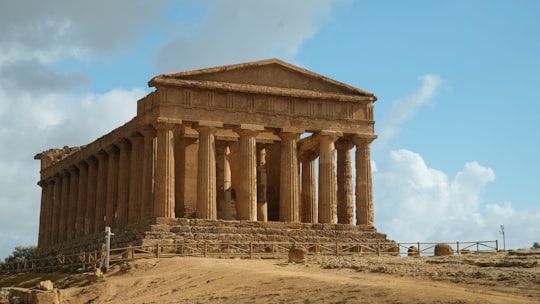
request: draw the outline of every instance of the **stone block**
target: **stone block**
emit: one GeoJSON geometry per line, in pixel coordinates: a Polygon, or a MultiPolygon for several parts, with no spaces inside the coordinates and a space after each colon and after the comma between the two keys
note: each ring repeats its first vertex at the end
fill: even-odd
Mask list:
{"type": "Polygon", "coordinates": [[[151,225],[150,227],[150,231],[157,232],[164,231],[169,232],[170,230],[170,226],[165,224],[157,224],[155,225],[151,225]]]}
{"type": "Polygon", "coordinates": [[[44,281],[40,281],[37,286],[39,290],[48,291],[52,291],[54,289],[53,284],[50,280],[46,280],[44,281]]]}

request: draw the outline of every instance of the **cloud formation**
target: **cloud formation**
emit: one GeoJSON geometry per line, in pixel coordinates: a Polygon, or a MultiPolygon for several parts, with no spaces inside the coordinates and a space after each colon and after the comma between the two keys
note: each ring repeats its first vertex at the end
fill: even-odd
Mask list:
{"type": "Polygon", "coordinates": [[[175,24],[168,30],[174,38],[163,47],[157,57],[157,68],[159,73],[201,68],[261,59],[271,56],[291,60],[298,50],[303,41],[314,36],[318,29],[329,19],[332,6],[341,1],[323,0],[309,0],[289,1],[285,0],[267,1],[235,0],[231,1],[202,1],[205,11],[204,18],[198,19],[196,24],[175,24]]]}
{"type": "Polygon", "coordinates": [[[373,175],[375,210],[377,227],[391,238],[403,242],[430,241],[476,241],[500,239],[499,226],[504,224],[508,233],[507,246],[516,248],[525,244],[540,233],[540,227],[534,224],[540,220],[540,210],[516,211],[508,201],[503,204],[485,202],[482,196],[488,184],[495,180],[495,174],[491,168],[485,167],[476,162],[468,162],[455,177],[450,178],[443,172],[428,166],[420,155],[408,150],[402,149],[389,152],[388,158],[377,164],[377,170],[373,175]],[[521,229],[519,234],[514,234],[521,229]]]}
{"type": "Polygon", "coordinates": [[[384,145],[399,133],[400,129],[408,120],[412,119],[421,107],[429,104],[437,93],[442,83],[442,79],[439,75],[431,74],[427,74],[419,77],[422,82],[421,88],[409,95],[395,101],[388,112],[383,117],[379,125],[379,136],[378,145],[384,145]]]}

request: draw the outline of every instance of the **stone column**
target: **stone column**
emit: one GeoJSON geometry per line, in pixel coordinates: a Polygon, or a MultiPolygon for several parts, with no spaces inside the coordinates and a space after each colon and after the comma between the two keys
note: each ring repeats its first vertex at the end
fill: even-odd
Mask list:
{"type": "Polygon", "coordinates": [[[59,226],[61,218],[61,205],[62,181],[62,177],[58,172],[54,177],[54,195],[52,213],[51,237],[51,245],[57,244],[59,239],[59,226]]]}
{"type": "Polygon", "coordinates": [[[74,164],[68,168],[70,175],[69,196],[68,203],[67,232],[66,239],[70,240],[75,238],[75,229],[77,217],[78,201],[79,172],[78,168],[74,164]]]}
{"type": "Polygon", "coordinates": [[[46,218],[48,206],[48,202],[47,202],[49,189],[48,188],[48,183],[43,180],[38,182],[38,184],[41,188],[41,194],[40,215],[39,220],[38,243],[38,248],[43,248],[45,245],[45,236],[46,218]]]}
{"type": "Polygon", "coordinates": [[[341,138],[336,142],[337,156],[337,209],[338,223],[345,224],[353,224],[354,218],[353,193],[352,173],[350,151],[354,145],[350,139],[346,138],[341,138]]]}
{"type": "Polygon", "coordinates": [[[108,155],[101,149],[96,155],[98,160],[97,175],[96,195],[95,206],[95,216],[94,229],[91,233],[99,232],[103,232],[105,228],[105,216],[107,192],[108,155]]]}
{"type": "Polygon", "coordinates": [[[230,159],[230,146],[231,142],[222,141],[221,144],[217,145],[217,166],[218,172],[216,173],[217,177],[217,187],[218,191],[217,196],[217,201],[219,202],[221,211],[221,218],[225,220],[234,220],[233,214],[231,198],[232,184],[231,174],[230,159]]]}
{"type": "Polygon", "coordinates": [[[139,222],[143,217],[142,212],[142,192],[143,170],[143,144],[144,138],[139,133],[135,133],[130,138],[132,148],[131,151],[130,170],[129,191],[128,224],[139,222]]]}
{"type": "Polygon", "coordinates": [[[111,227],[111,229],[116,228],[116,221],[118,198],[118,179],[119,157],[119,149],[115,145],[111,145],[105,149],[108,155],[107,185],[106,197],[105,222],[105,226],[111,227]]]}
{"type": "Polygon", "coordinates": [[[370,137],[354,136],[353,140],[356,145],[356,194],[356,213],[357,225],[364,225],[373,226],[374,220],[372,188],[371,166],[370,155],[370,144],[376,137],[370,137]]]}
{"type": "Polygon", "coordinates": [[[239,144],[239,185],[237,191],[237,198],[236,202],[237,212],[237,219],[242,220],[257,221],[257,166],[256,143],[256,136],[260,130],[265,129],[261,126],[253,125],[243,125],[238,129],[234,131],[240,135],[239,144]]]}
{"type": "Polygon", "coordinates": [[[86,161],[88,165],[88,181],[87,190],[86,205],[85,218],[84,235],[88,235],[96,231],[96,217],[98,216],[96,212],[97,209],[96,198],[98,179],[98,160],[94,156],[90,156],[86,161]]]}
{"type": "Polygon", "coordinates": [[[191,200],[185,190],[190,188],[187,181],[188,169],[196,166],[196,159],[188,159],[186,154],[189,146],[195,144],[198,140],[195,138],[187,138],[185,131],[187,126],[181,125],[177,125],[174,129],[174,137],[175,145],[174,149],[175,169],[175,216],[179,218],[191,217],[195,211],[196,200],[193,194],[191,200]]]}
{"type": "Polygon", "coordinates": [[[301,157],[302,167],[302,184],[301,197],[302,201],[301,210],[301,221],[305,223],[316,223],[318,219],[317,218],[317,190],[316,185],[315,164],[315,160],[319,155],[314,151],[308,150],[303,153],[301,157]]]}
{"type": "Polygon", "coordinates": [[[266,149],[265,145],[261,145],[257,147],[257,156],[258,154],[257,163],[258,161],[257,170],[257,221],[267,222],[268,220],[267,186],[268,186],[267,180],[266,149]]]}
{"type": "Polygon", "coordinates": [[[154,207],[153,200],[154,178],[153,180],[154,172],[154,137],[157,135],[155,130],[152,126],[148,126],[141,130],[141,134],[142,134],[144,138],[143,145],[143,162],[142,193],[141,197],[142,209],[142,214],[144,219],[149,219],[153,217],[153,205],[154,207]]]}
{"type": "Polygon", "coordinates": [[[75,228],[75,237],[78,238],[82,237],[84,235],[85,229],[87,201],[88,177],[88,164],[84,161],[80,161],[78,165],[79,171],[78,195],[77,199],[78,205],[77,212],[77,216],[75,228]]]}
{"type": "Polygon", "coordinates": [[[160,122],[153,125],[157,131],[157,160],[155,172],[154,212],[154,217],[160,217],[175,218],[175,196],[174,161],[174,138],[173,129],[175,125],[171,123],[160,122]]]}
{"type": "Polygon", "coordinates": [[[45,228],[44,243],[45,246],[50,246],[52,243],[52,224],[54,220],[53,217],[54,192],[55,185],[54,180],[55,179],[51,179],[47,181],[47,200],[46,207],[45,223],[44,230],[45,228]]]}
{"type": "Polygon", "coordinates": [[[334,142],[338,136],[336,132],[328,131],[322,131],[318,134],[319,144],[319,182],[318,205],[318,219],[319,223],[329,223],[336,224],[336,219],[337,207],[336,203],[337,199],[336,186],[336,176],[334,160],[334,142]]]}
{"type": "Polygon", "coordinates": [[[280,173],[280,203],[279,207],[280,215],[280,221],[287,222],[299,222],[300,218],[299,214],[300,200],[299,168],[298,164],[297,147],[297,141],[300,135],[299,133],[285,132],[283,131],[278,134],[281,139],[280,173]]]}
{"type": "Polygon", "coordinates": [[[222,123],[209,121],[198,122],[195,128],[199,133],[198,161],[197,192],[197,209],[196,213],[198,218],[207,219],[217,219],[216,186],[215,142],[215,133],[219,127],[222,127],[222,123]]]}
{"type": "Polygon", "coordinates": [[[59,212],[60,216],[59,218],[58,235],[58,243],[66,241],[67,233],[69,209],[69,194],[70,176],[68,171],[65,170],[60,173],[62,180],[62,186],[59,212]]]}
{"type": "Polygon", "coordinates": [[[130,167],[130,161],[131,147],[129,142],[127,139],[123,139],[118,142],[119,152],[118,182],[118,189],[116,217],[116,221],[115,226],[117,229],[121,229],[127,225],[128,219],[128,211],[129,205],[128,201],[129,197],[129,189],[130,167]]]}

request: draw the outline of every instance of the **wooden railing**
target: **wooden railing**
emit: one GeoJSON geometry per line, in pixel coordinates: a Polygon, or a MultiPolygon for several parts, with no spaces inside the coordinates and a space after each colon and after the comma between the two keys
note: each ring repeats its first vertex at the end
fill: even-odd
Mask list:
{"type": "MultiPolygon", "coordinates": [[[[109,256],[109,264],[144,258],[161,258],[177,256],[195,256],[208,257],[275,258],[286,257],[293,243],[287,242],[258,242],[221,243],[208,242],[167,244],[157,244],[153,246],[133,246],[111,249],[109,256]]],[[[321,243],[296,243],[296,245],[306,248],[309,255],[341,256],[348,255],[388,255],[400,256],[408,255],[409,247],[414,246],[417,250],[415,255],[423,256],[432,255],[435,245],[441,243],[427,243],[423,242],[407,243],[381,242],[343,242],[321,243]]],[[[71,267],[86,269],[102,268],[104,255],[100,250],[75,254],[27,260],[18,262],[0,264],[0,273],[39,271],[48,271],[71,267]]],[[[498,252],[498,241],[478,241],[476,242],[460,242],[444,243],[453,247],[455,253],[498,252]]]]}

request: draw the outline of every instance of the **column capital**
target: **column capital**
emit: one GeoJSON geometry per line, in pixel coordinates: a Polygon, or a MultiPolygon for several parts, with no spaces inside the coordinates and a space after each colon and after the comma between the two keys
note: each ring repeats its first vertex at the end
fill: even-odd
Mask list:
{"type": "Polygon", "coordinates": [[[129,135],[128,139],[131,141],[138,139],[142,139],[143,137],[143,136],[140,132],[136,131],[137,132],[134,132],[130,135],[129,135]]]}
{"type": "Polygon", "coordinates": [[[83,167],[87,167],[88,165],[88,159],[86,160],[82,159],[84,160],[80,160],[77,164],[77,165],[79,168],[83,167]]]}
{"type": "Polygon", "coordinates": [[[119,149],[118,148],[116,145],[112,144],[112,145],[105,147],[104,150],[108,155],[110,155],[114,153],[118,152],[119,149]]]}
{"type": "Polygon", "coordinates": [[[297,133],[287,132],[280,131],[276,134],[282,139],[286,139],[297,140],[300,138],[301,133],[297,133]]]}
{"type": "Polygon", "coordinates": [[[156,131],[154,127],[151,125],[146,125],[140,130],[138,131],[145,137],[154,137],[156,135],[156,131]]]}
{"type": "Polygon", "coordinates": [[[316,152],[318,151],[311,150],[307,150],[300,153],[300,157],[302,162],[311,161],[313,161],[320,155],[316,152]]]}
{"type": "Polygon", "coordinates": [[[174,127],[180,125],[178,124],[182,124],[182,122],[180,119],[179,122],[180,123],[169,120],[161,120],[157,119],[159,120],[155,122],[151,125],[157,130],[172,130],[174,127]]]}
{"type": "Polygon", "coordinates": [[[354,146],[353,140],[348,137],[341,137],[335,142],[335,146],[337,150],[349,150],[353,148],[354,146]]]}
{"type": "Polygon", "coordinates": [[[373,134],[353,134],[351,137],[354,144],[371,144],[377,137],[377,135],[373,134]]]}
{"type": "Polygon", "coordinates": [[[343,133],[339,131],[322,130],[320,131],[319,131],[314,134],[316,139],[320,142],[324,140],[328,140],[334,142],[343,135],[343,133]]]}
{"type": "Polygon", "coordinates": [[[74,164],[72,165],[71,165],[66,169],[68,170],[70,174],[77,173],[75,172],[79,170],[78,167],[74,164]]]}
{"type": "Polygon", "coordinates": [[[264,126],[260,125],[252,124],[242,124],[234,126],[231,128],[237,133],[244,131],[254,131],[258,132],[260,131],[264,131],[264,126]]]}
{"type": "Polygon", "coordinates": [[[85,160],[88,165],[92,164],[96,164],[98,160],[97,156],[91,155],[85,160]]]}
{"type": "Polygon", "coordinates": [[[63,170],[59,173],[61,177],[65,177],[71,174],[70,173],[68,170],[69,169],[65,169],[63,170]]]}
{"type": "Polygon", "coordinates": [[[200,120],[193,124],[193,128],[199,132],[206,132],[215,133],[218,129],[223,127],[223,123],[218,121],[210,121],[200,120]]]}
{"type": "Polygon", "coordinates": [[[126,138],[122,138],[116,142],[115,145],[117,145],[117,147],[121,149],[125,149],[130,143],[130,141],[126,138]]]}

